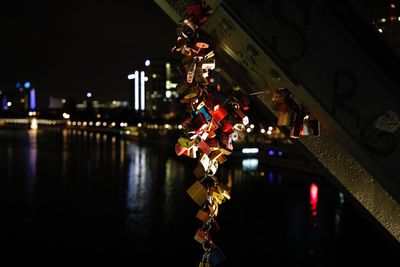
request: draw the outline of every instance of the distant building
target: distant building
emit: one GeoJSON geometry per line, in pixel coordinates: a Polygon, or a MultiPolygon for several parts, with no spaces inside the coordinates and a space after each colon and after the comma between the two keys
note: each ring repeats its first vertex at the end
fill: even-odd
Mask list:
{"type": "Polygon", "coordinates": [[[157,59],[153,59],[146,61],[146,67],[145,72],[148,78],[148,88],[146,98],[147,103],[146,110],[147,115],[151,118],[156,118],[171,119],[176,116],[177,116],[180,111],[179,96],[176,90],[182,76],[178,68],[178,62],[173,60],[157,59]]]}
{"type": "Polygon", "coordinates": [[[9,112],[18,113],[22,113],[30,111],[36,110],[36,90],[34,89],[29,81],[23,83],[19,82],[16,83],[16,87],[10,90],[2,91],[0,94],[0,100],[1,110],[9,112]]]}

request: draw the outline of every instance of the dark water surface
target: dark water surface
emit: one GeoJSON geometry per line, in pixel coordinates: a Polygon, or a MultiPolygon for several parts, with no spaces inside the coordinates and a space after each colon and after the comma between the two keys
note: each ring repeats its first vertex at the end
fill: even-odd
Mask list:
{"type": "MultiPolygon", "coordinates": [[[[197,266],[202,254],[202,246],[192,238],[201,224],[195,217],[198,207],[185,192],[195,180],[192,171],[196,160],[178,158],[171,147],[144,145],[112,136],[73,130],[0,130],[0,166],[1,224],[0,233],[2,245],[0,256],[1,264],[11,259],[13,264],[4,266],[17,266],[21,263],[40,266],[81,265],[93,266],[105,263],[110,266],[197,266]]],[[[346,263],[367,264],[378,260],[380,266],[398,266],[388,262],[398,260],[399,252],[387,238],[351,205],[345,197],[323,178],[263,165],[254,160],[234,161],[229,159],[218,171],[218,177],[224,181],[232,173],[232,199],[221,205],[218,220],[221,229],[212,236],[226,256],[226,260],[218,266],[342,266],[346,263]]]]}

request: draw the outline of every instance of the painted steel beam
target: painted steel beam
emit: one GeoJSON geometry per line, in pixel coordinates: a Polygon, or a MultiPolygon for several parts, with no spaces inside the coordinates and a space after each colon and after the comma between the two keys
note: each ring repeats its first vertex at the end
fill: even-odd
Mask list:
{"type": "MultiPolygon", "coordinates": [[[[327,175],[335,178],[348,194],[366,209],[396,240],[400,242],[400,150],[398,146],[400,139],[400,76],[390,72],[379,60],[388,54],[384,51],[372,51],[365,48],[362,42],[366,41],[377,44],[377,49],[385,46],[378,41],[379,36],[363,22],[345,1],[331,1],[330,6],[316,0],[276,0],[254,1],[232,0],[224,2],[217,0],[208,2],[214,11],[203,28],[215,48],[219,63],[249,93],[264,92],[257,95],[267,108],[276,115],[271,100],[271,93],[278,88],[287,88],[322,124],[321,137],[302,136],[298,142],[309,151],[312,159],[325,169],[327,175]]],[[[166,0],[155,0],[176,23],[184,16],[185,8],[190,5],[190,1],[166,0]]]]}

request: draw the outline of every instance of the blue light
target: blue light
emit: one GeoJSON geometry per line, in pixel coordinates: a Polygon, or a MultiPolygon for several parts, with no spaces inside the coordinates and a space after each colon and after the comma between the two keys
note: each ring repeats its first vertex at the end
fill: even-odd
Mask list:
{"type": "Polygon", "coordinates": [[[35,110],[36,108],[36,97],[35,90],[33,87],[30,91],[30,110],[35,110]]]}
{"type": "Polygon", "coordinates": [[[2,101],[2,106],[3,110],[7,110],[8,109],[7,104],[7,97],[5,96],[3,96],[2,101]]]}
{"type": "Polygon", "coordinates": [[[28,81],[24,83],[24,88],[26,89],[30,88],[31,84],[29,81],[28,81]]]}
{"type": "Polygon", "coordinates": [[[273,181],[274,175],[272,171],[269,171],[268,173],[268,177],[269,183],[273,183],[273,181]]]}
{"type": "Polygon", "coordinates": [[[18,82],[16,84],[16,89],[17,89],[21,88],[21,84],[22,83],[18,82]]]}
{"type": "Polygon", "coordinates": [[[282,156],[283,155],[283,151],[282,150],[278,150],[278,154],[277,152],[278,156],[282,156]]]}
{"type": "Polygon", "coordinates": [[[273,149],[269,149],[271,150],[268,150],[268,155],[270,156],[274,156],[275,155],[275,151],[273,149]]]}

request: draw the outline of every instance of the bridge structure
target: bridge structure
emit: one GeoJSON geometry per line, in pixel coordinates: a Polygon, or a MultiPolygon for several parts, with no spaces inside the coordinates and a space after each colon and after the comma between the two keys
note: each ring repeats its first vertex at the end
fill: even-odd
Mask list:
{"type": "MultiPolygon", "coordinates": [[[[400,240],[400,150],[398,144],[400,140],[400,76],[397,72],[399,64],[397,58],[380,37],[379,32],[368,24],[348,1],[290,0],[266,0],[262,1],[238,0],[208,0],[207,3],[214,11],[203,27],[206,37],[213,47],[217,58],[217,64],[223,69],[227,79],[239,86],[250,95],[255,95],[262,104],[262,108],[274,116],[278,116],[273,104],[271,95],[276,89],[287,88],[321,123],[320,136],[303,136],[293,141],[315,164],[331,182],[335,184],[389,239],[398,244],[400,240]]],[[[195,2],[184,0],[154,0],[178,25],[185,16],[186,8],[195,2]]]]}

